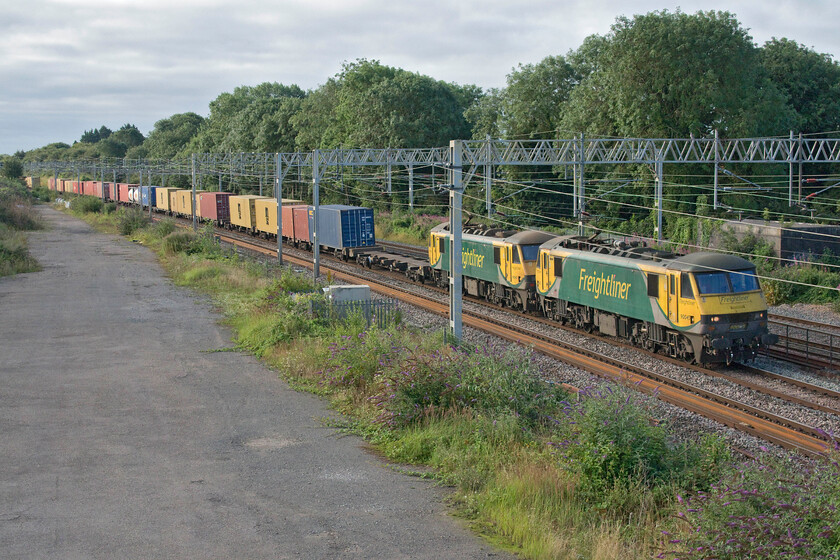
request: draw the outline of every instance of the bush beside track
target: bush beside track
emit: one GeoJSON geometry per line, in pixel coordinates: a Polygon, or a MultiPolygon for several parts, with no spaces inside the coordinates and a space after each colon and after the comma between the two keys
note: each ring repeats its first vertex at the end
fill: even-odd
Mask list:
{"type": "Polygon", "coordinates": [[[17,179],[0,179],[0,277],[39,270],[40,268],[37,262],[29,253],[24,232],[40,229],[44,226],[33,207],[35,196],[17,179]]]}
{"type": "MultiPolygon", "coordinates": [[[[347,420],[339,427],[364,436],[391,461],[427,467],[407,467],[452,487],[451,502],[485,537],[528,558],[744,558],[756,553],[765,558],[830,558],[840,547],[840,468],[836,459],[806,467],[794,460],[735,463],[723,442],[712,436],[698,442],[676,442],[665,427],[651,420],[647,398],[619,385],[571,396],[558,387],[537,381],[540,372],[527,351],[505,347],[455,347],[443,343],[440,336],[399,324],[385,329],[369,328],[357,317],[338,322],[309,316],[309,303],[322,297],[310,280],[285,268],[249,261],[215,244],[211,229],[195,233],[176,231],[169,220],[143,225],[139,219],[130,236],[156,251],[175,282],[211,295],[237,336],[238,345],[274,366],[293,386],[326,396],[347,420]]],[[[84,217],[103,231],[120,231],[128,215],[121,210],[111,214],[87,213],[84,217]]]]}

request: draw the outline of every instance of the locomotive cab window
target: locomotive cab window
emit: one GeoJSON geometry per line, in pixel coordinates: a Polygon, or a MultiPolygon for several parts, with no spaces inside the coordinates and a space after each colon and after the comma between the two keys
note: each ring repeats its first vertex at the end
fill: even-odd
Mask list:
{"type": "Polygon", "coordinates": [[[554,265],[554,275],[559,278],[563,277],[562,276],[562,258],[560,257],[556,257],[553,259],[554,265]]]}
{"type": "Polygon", "coordinates": [[[720,272],[696,273],[695,278],[698,288],[699,294],[713,294],[736,293],[755,291],[760,289],[757,277],[755,275],[755,269],[744,270],[729,272],[722,271],[720,272]]]}
{"type": "Polygon", "coordinates": [[[519,252],[519,248],[515,246],[513,246],[512,248],[511,246],[512,256],[512,263],[517,264],[521,262],[520,254],[519,252]]]}
{"type": "Polygon", "coordinates": [[[680,296],[685,299],[694,299],[694,296],[689,275],[685,273],[681,273],[680,278],[680,296]]]}
{"type": "Polygon", "coordinates": [[[441,254],[445,253],[446,245],[445,241],[446,241],[444,237],[439,237],[438,240],[438,249],[441,254]]]}
{"type": "Polygon", "coordinates": [[[659,298],[659,289],[660,275],[653,273],[649,273],[647,277],[648,282],[647,291],[649,297],[659,298]]]}
{"type": "Polygon", "coordinates": [[[537,261],[539,256],[539,245],[521,245],[522,257],[523,261],[537,261]]]}
{"type": "Polygon", "coordinates": [[[670,276],[669,274],[670,286],[670,294],[672,295],[676,295],[676,276],[675,274],[671,274],[670,276]]]}
{"type": "Polygon", "coordinates": [[[494,247],[493,250],[493,260],[494,264],[501,265],[501,248],[499,247],[494,247]]]}

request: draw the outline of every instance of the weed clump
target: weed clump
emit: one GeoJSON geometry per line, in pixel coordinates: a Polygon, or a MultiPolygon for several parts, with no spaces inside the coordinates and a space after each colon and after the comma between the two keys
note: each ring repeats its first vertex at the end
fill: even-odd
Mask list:
{"type": "Polygon", "coordinates": [[[70,210],[78,214],[99,213],[103,211],[104,204],[100,198],[87,196],[74,197],[70,202],[70,210]]]}
{"type": "Polygon", "coordinates": [[[146,213],[137,208],[121,209],[117,214],[117,227],[120,234],[125,235],[130,235],[138,230],[146,227],[149,223],[149,219],[146,213]]]}
{"type": "Polygon", "coordinates": [[[39,270],[38,262],[28,253],[26,238],[22,231],[39,229],[43,226],[40,219],[35,211],[28,193],[25,188],[11,181],[0,180],[0,276],[4,276],[39,270]]]}
{"type": "Polygon", "coordinates": [[[179,231],[177,232],[173,232],[165,236],[162,243],[163,250],[168,254],[185,253],[191,252],[191,248],[197,239],[197,235],[192,232],[186,231],[179,231]]]}
{"type": "Polygon", "coordinates": [[[176,225],[172,219],[167,218],[159,221],[154,225],[153,232],[154,235],[159,238],[164,238],[176,230],[176,225]]]}

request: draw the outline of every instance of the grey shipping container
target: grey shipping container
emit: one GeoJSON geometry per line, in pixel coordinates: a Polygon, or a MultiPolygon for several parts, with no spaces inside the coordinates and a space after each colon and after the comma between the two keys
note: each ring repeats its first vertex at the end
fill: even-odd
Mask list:
{"type": "MultiPolygon", "coordinates": [[[[373,212],[371,208],[342,205],[324,205],[319,207],[319,219],[318,240],[320,245],[334,249],[342,249],[360,247],[369,247],[375,245],[375,236],[373,212]]],[[[308,209],[309,219],[310,241],[314,242],[312,235],[314,228],[314,207],[310,205],[308,209]]]]}

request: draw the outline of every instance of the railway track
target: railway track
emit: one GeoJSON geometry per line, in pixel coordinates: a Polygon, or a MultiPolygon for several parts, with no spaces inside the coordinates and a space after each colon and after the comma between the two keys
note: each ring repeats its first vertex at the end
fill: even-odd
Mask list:
{"type": "MultiPolygon", "coordinates": [[[[764,351],[767,356],[813,369],[824,370],[828,374],[840,368],[840,328],[803,319],[779,315],[771,315],[768,320],[772,331],[779,336],[779,343],[764,351]]],[[[405,254],[417,258],[425,257],[427,248],[398,243],[380,242],[382,247],[400,254],[405,254]]]]}
{"type": "Polygon", "coordinates": [[[824,371],[828,374],[836,376],[840,367],[840,327],[793,317],[778,315],[770,315],[769,320],[770,331],[779,336],[779,343],[765,350],[766,355],[804,366],[824,371]]]}
{"type": "MultiPolygon", "coordinates": [[[[813,457],[822,456],[828,445],[824,432],[793,420],[705,390],[687,383],[607,357],[586,348],[559,341],[549,336],[511,325],[508,321],[497,320],[469,311],[464,311],[464,324],[505,339],[530,346],[541,353],[599,376],[632,386],[641,391],[656,395],[659,399],[757,437],[813,457]]],[[[375,292],[412,304],[442,316],[448,315],[448,304],[407,291],[387,277],[381,279],[371,276],[369,271],[350,272],[334,267],[327,261],[322,261],[322,266],[330,268],[332,277],[354,283],[363,282],[370,285],[375,292]]],[[[268,256],[276,256],[276,248],[269,248],[255,239],[244,239],[240,236],[228,236],[226,232],[223,236],[236,246],[268,256]]],[[[311,267],[311,262],[307,259],[284,253],[284,260],[302,267],[311,267]]],[[[826,411],[837,415],[840,411],[831,407],[825,407],[826,411]]]]}

